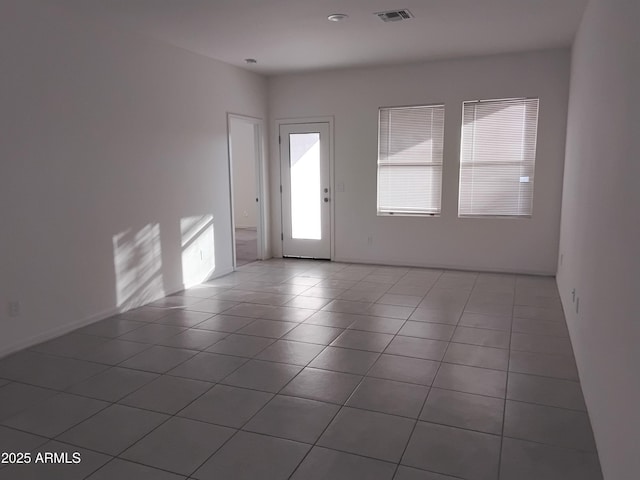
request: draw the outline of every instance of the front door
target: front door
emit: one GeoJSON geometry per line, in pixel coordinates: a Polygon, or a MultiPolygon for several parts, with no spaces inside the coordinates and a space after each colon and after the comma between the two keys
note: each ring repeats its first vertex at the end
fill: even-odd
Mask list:
{"type": "Polygon", "coordinates": [[[304,124],[280,124],[282,209],[283,229],[283,256],[331,259],[331,199],[330,176],[329,123],[306,123],[304,124]]]}

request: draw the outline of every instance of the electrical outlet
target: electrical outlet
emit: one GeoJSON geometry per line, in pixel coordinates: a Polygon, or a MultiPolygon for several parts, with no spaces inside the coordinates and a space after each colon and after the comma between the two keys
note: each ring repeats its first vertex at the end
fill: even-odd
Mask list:
{"type": "Polygon", "coordinates": [[[9,301],[7,305],[7,309],[9,317],[13,318],[21,316],[20,315],[20,303],[17,301],[9,301]]]}

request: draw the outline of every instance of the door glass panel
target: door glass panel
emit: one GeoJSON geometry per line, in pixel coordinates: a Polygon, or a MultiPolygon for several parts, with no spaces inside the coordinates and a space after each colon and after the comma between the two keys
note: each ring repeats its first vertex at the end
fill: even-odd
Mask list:
{"type": "Polygon", "coordinates": [[[322,239],[321,230],[320,159],[320,133],[315,133],[289,134],[290,148],[291,210],[292,238],[318,240],[322,239]]]}

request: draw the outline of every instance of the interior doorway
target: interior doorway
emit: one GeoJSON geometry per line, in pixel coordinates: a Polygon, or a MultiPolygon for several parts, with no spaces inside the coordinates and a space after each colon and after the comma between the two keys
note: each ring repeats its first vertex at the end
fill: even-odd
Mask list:
{"type": "Polygon", "coordinates": [[[229,114],[228,118],[231,191],[231,209],[232,231],[234,251],[234,268],[250,263],[263,258],[264,242],[263,243],[264,228],[262,174],[262,120],[256,118],[233,114],[229,114]]]}

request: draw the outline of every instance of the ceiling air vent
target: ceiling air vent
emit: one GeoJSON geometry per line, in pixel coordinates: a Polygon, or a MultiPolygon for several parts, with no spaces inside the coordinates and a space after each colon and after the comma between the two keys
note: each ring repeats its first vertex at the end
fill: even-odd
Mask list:
{"type": "Polygon", "coordinates": [[[393,10],[375,13],[383,22],[393,22],[406,20],[414,17],[409,10],[405,9],[399,10],[393,10]]]}

